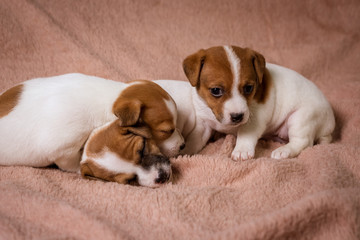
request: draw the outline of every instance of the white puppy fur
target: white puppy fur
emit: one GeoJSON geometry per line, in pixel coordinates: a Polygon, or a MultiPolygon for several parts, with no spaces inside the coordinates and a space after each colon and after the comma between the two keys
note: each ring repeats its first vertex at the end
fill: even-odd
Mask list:
{"type": "Polygon", "coordinates": [[[170,80],[159,80],[155,81],[171,95],[177,104],[178,108],[178,119],[177,126],[185,138],[186,146],[182,154],[194,154],[198,152],[205,146],[214,130],[220,132],[237,135],[236,145],[231,155],[233,160],[244,160],[253,158],[255,154],[255,147],[260,137],[275,136],[285,140],[289,140],[289,143],[273,151],[270,157],[277,158],[296,157],[305,147],[312,146],[314,142],[323,143],[331,142],[331,135],[335,126],[334,115],[330,105],[322,93],[313,83],[294,71],[274,64],[267,63],[265,69],[265,61],[261,55],[249,49],[243,49],[236,47],[225,46],[202,50],[184,59],[184,69],[191,84],[186,82],[170,80]],[[258,91],[265,96],[257,97],[258,91]],[[212,90],[212,95],[207,92],[212,90]],[[237,117],[232,120],[232,115],[237,117]],[[214,100],[219,102],[214,104],[214,100]]]}
{"type": "Polygon", "coordinates": [[[335,126],[335,118],[331,106],[318,88],[310,81],[294,71],[274,64],[267,63],[266,66],[271,76],[272,82],[268,100],[261,104],[254,102],[244,111],[251,113],[249,120],[239,127],[237,134],[236,146],[232,154],[232,159],[237,160],[246,160],[254,157],[255,153],[255,147],[259,138],[263,136],[277,136],[290,142],[272,151],[271,157],[276,159],[294,157],[298,155],[303,149],[314,144],[314,142],[321,143],[330,143],[332,139],[331,135],[335,126]]]}
{"type": "MultiPolygon", "coordinates": [[[[104,79],[97,77],[74,73],[52,77],[33,79],[21,83],[21,94],[14,108],[4,116],[0,116],[0,165],[23,165],[37,167],[43,167],[55,163],[59,168],[69,171],[78,171],[82,148],[90,133],[94,129],[118,118],[112,110],[114,103],[122,92],[130,86],[137,84],[144,84],[144,81],[134,82],[128,84],[104,79]]],[[[160,144],[160,149],[172,156],[177,154],[183,142],[181,134],[175,130],[172,136],[160,144]]],[[[172,101],[167,101],[166,104],[171,112],[176,114],[176,104],[172,101]]],[[[158,104],[154,101],[153,106],[154,110],[158,104]]],[[[173,121],[176,121],[176,116],[173,116],[173,121]]],[[[7,106],[3,103],[2,108],[7,106]]]]}

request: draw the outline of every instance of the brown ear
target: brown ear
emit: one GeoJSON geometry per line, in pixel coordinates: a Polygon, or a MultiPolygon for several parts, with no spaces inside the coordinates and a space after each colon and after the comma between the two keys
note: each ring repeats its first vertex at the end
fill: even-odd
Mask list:
{"type": "Polygon", "coordinates": [[[127,173],[120,173],[118,174],[113,177],[113,181],[121,184],[126,184],[131,183],[131,182],[136,176],[135,174],[127,173]]]}
{"type": "Polygon", "coordinates": [[[147,145],[148,151],[150,154],[157,155],[163,155],[160,150],[160,149],[156,143],[154,142],[156,141],[152,141],[150,140],[147,145]]]}
{"type": "Polygon", "coordinates": [[[268,71],[265,66],[265,58],[261,54],[254,51],[253,50],[252,59],[252,63],[255,70],[257,76],[258,84],[256,92],[254,97],[259,103],[263,103],[267,98],[269,94],[269,90],[271,86],[271,81],[269,81],[269,75],[268,71]]]}
{"type": "Polygon", "coordinates": [[[86,178],[92,180],[96,180],[100,179],[100,180],[116,182],[122,184],[126,184],[135,177],[135,174],[127,173],[114,173],[100,167],[100,166],[93,162],[89,161],[82,164],[81,165],[81,174],[83,178],[86,178]]]}
{"type": "Polygon", "coordinates": [[[201,72],[205,59],[205,50],[202,49],[197,52],[185,58],[183,62],[183,69],[189,81],[192,86],[197,86],[200,78],[201,72]]]}
{"type": "Polygon", "coordinates": [[[106,171],[105,171],[98,166],[98,165],[91,161],[86,161],[88,162],[82,163],[80,165],[80,169],[81,175],[84,179],[85,178],[92,180],[96,180],[100,179],[104,180],[109,181],[105,176],[106,176],[106,171]]]}
{"type": "Polygon", "coordinates": [[[120,122],[119,126],[131,126],[136,124],[139,120],[142,106],[142,102],[138,100],[135,99],[131,100],[127,100],[119,98],[114,104],[113,107],[113,113],[119,118],[120,122]]]}
{"type": "Polygon", "coordinates": [[[129,127],[128,126],[127,131],[133,133],[135,135],[136,135],[149,139],[152,137],[151,132],[149,128],[150,127],[144,126],[137,126],[135,127],[129,127]]]}
{"type": "Polygon", "coordinates": [[[252,63],[254,67],[257,77],[259,84],[261,84],[262,83],[265,70],[265,58],[259,53],[254,51],[254,53],[252,57],[252,63]]]}
{"type": "Polygon", "coordinates": [[[81,164],[80,168],[81,176],[84,178],[90,178],[94,177],[94,174],[90,167],[89,167],[87,163],[83,163],[85,164],[81,164]]]}

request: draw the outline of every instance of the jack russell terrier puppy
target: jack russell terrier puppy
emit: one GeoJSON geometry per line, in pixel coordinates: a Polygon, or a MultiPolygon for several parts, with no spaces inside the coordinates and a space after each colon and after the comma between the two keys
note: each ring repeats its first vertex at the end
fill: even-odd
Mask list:
{"type": "MultiPolygon", "coordinates": [[[[94,130],[91,139],[104,138],[103,132],[109,132],[109,128],[114,129],[114,133],[106,133],[105,142],[96,145],[95,149],[90,146],[90,151],[85,151],[85,161],[107,171],[113,171],[112,175],[121,172],[119,165],[127,166],[125,171],[128,175],[138,173],[139,169],[130,173],[129,166],[135,168],[142,167],[144,172],[150,170],[148,161],[163,163],[164,167],[155,167],[159,170],[156,178],[153,173],[146,175],[153,178],[147,181],[143,180],[148,185],[164,182],[165,175],[170,175],[169,161],[162,154],[168,157],[175,156],[184,145],[184,140],[176,128],[177,114],[176,105],[172,98],[159,86],[149,81],[139,80],[128,84],[75,73],[46,78],[39,78],[26,81],[6,91],[0,95],[0,165],[20,165],[36,167],[43,167],[55,164],[61,169],[67,171],[80,171],[80,159],[84,145],[90,134],[94,130]],[[91,157],[95,151],[98,157],[91,157]],[[115,169],[111,170],[111,165],[115,165],[115,169]]],[[[91,175],[89,170],[82,176],[91,175]]],[[[102,177],[98,175],[93,177],[102,177]]]]}
{"type": "Polygon", "coordinates": [[[255,154],[255,147],[259,138],[264,137],[276,137],[289,142],[272,152],[271,157],[275,159],[296,157],[303,149],[316,143],[329,143],[332,139],[331,135],[335,126],[334,114],[330,105],[319,89],[310,81],[294,71],[274,64],[265,63],[264,56],[250,49],[231,46],[219,46],[199,51],[187,57],[183,62],[184,71],[191,85],[185,82],[166,80],[155,81],[170,94],[178,105],[178,127],[182,132],[186,142],[186,146],[182,153],[187,154],[195,154],[204,147],[214,130],[220,132],[237,135],[236,145],[231,155],[233,160],[245,160],[253,158],[255,154]]]}
{"type": "Polygon", "coordinates": [[[149,128],[145,126],[140,126],[122,127],[119,118],[93,130],[85,144],[80,164],[81,174],[84,178],[94,179],[99,179],[116,182],[124,184],[131,183],[136,183],[142,186],[157,187],[161,184],[165,183],[169,181],[172,173],[169,158],[163,156],[153,139],[149,128]]]}

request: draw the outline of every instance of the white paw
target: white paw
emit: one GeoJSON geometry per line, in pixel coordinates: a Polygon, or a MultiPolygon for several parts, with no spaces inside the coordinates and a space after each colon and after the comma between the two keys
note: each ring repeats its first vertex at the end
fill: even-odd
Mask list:
{"type": "Polygon", "coordinates": [[[271,155],[271,158],[278,159],[282,159],[291,157],[291,153],[292,153],[291,149],[289,148],[285,145],[285,146],[280,147],[274,150],[271,155]]]}
{"type": "Polygon", "coordinates": [[[231,159],[234,161],[244,160],[248,160],[254,158],[255,150],[251,150],[243,151],[234,149],[231,155],[231,159]]]}

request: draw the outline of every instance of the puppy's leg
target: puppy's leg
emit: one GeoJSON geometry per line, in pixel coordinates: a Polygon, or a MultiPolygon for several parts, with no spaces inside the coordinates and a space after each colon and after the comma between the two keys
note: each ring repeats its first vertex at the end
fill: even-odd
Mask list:
{"type": "Polygon", "coordinates": [[[287,122],[288,129],[289,143],[276,149],[272,152],[271,157],[277,159],[290,158],[298,156],[302,150],[309,146],[313,146],[314,142],[315,135],[317,131],[318,127],[321,123],[320,119],[317,113],[311,110],[307,109],[300,109],[292,114],[288,119],[288,124],[287,122]]]}
{"type": "Polygon", "coordinates": [[[324,144],[331,143],[332,139],[332,135],[331,134],[327,134],[329,135],[322,136],[317,139],[317,143],[320,144],[324,144]]]}
{"type": "Polygon", "coordinates": [[[310,139],[306,137],[294,137],[294,136],[289,138],[289,143],[276,149],[272,152],[271,157],[276,159],[291,158],[298,156],[302,150],[308,147],[313,145],[313,141],[310,139]]]}
{"type": "Polygon", "coordinates": [[[55,160],[54,163],[61,169],[65,171],[74,172],[78,171],[80,167],[81,151],[73,151],[75,152],[69,151],[69,153],[67,154],[65,154],[61,157],[55,160]]]}
{"type": "Polygon", "coordinates": [[[241,160],[246,160],[254,158],[255,154],[255,148],[258,140],[262,135],[264,132],[266,128],[265,124],[261,124],[255,119],[257,118],[252,118],[250,123],[249,121],[246,125],[240,127],[238,130],[235,148],[234,149],[231,155],[232,160],[236,161],[241,160]]]}

